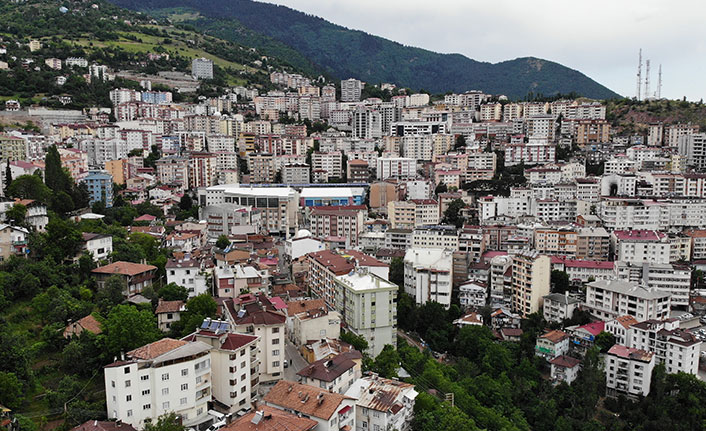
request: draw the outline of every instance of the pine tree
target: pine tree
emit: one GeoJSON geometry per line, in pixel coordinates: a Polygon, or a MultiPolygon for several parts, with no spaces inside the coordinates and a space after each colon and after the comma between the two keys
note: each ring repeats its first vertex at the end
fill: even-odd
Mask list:
{"type": "Polygon", "coordinates": [[[7,161],[5,175],[4,194],[7,195],[7,192],[10,185],[12,181],[12,176],[9,158],[7,161]]]}

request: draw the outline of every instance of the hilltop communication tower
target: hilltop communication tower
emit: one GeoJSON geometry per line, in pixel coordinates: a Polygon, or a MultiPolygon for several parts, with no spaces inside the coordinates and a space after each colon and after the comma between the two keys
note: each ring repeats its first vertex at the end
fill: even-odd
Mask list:
{"type": "Polygon", "coordinates": [[[641,96],[642,76],[642,51],[640,48],[639,53],[639,58],[637,76],[637,84],[636,97],[638,101],[641,100],[641,96]]]}

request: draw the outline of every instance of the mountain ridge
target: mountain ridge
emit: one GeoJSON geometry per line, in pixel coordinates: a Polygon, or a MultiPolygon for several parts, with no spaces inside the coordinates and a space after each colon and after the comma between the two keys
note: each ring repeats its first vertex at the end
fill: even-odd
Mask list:
{"type": "MultiPolygon", "coordinates": [[[[504,94],[513,99],[522,99],[531,94],[553,95],[573,93],[597,99],[617,98],[621,96],[578,71],[552,61],[529,56],[493,63],[475,60],[458,53],[439,53],[412,46],[334,24],[323,18],[297,11],[286,6],[245,0],[214,0],[207,2],[191,0],[109,0],[120,6],[149,13],[158,13],[167,9],[184,8],[197,13],[197,17],[181,21],[200,30],[240,43],[244,32],[251,31],[277,42],[299,54],[301,58],[287,57],[289,63],[302,63],[301,57],[306,58],[321,71],[342,80],[351,76],[371,83],[390,82],[415,89],[423,89],[437,93],[477,89],[496,94],[504,94]]],[[[265,53],[269,51],[262,46],[254,46],[265,53]]]]}

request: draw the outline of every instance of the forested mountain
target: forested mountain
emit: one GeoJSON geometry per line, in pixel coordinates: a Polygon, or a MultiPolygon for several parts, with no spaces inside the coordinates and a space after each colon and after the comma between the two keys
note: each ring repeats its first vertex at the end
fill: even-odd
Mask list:
{"type": "Polygon", "coordinates": [[[443,54],[408,46],[359,31],[336,25],[318,17],[302,13],[287,7],[246,0],[110,0],[116,4],[129,8],[164,15],[192,26],[209,34],[255,47],[268,55],[277,57],[301,68],[313,67],[318,71],[343,79],[352,77],[372,83],[389,82],[416,90],[423,89],[436,93],[477,89],[518,99],[526,97],[529,93],[549,95],[574,93],[597,99],[615,98],[619,95],[579,72],[554,62],[531,57],[519,58],[494,64],[471,59],[459,54],[443,54]]]}

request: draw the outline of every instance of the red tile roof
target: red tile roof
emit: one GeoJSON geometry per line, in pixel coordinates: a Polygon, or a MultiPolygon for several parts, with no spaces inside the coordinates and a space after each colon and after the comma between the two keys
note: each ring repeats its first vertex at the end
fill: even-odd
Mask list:
{"type": "Polygon", "coordinates": [[[156,358],[170,351],[187,344],[186,341],[169,338],[165,338],[128,352],[127,352],[126,356],[136,359],[143,359],[147,360],[156,358]]]}
{"type": "Polygon", "coordinates": [[[133,276],[147,272],[157,270],[157,266],[133,263],[131,262],[119,261],[95,269],[91,272],[101,274],[115,274],[133,276]]]}
{"type": "Polygon", "coordinates": [[[561,367],[566,368],[572,368],[580,364],[581,362],[580,360],[575,358],[564,355],[562,355],[550,360],[550,364],[561,367]]]}

